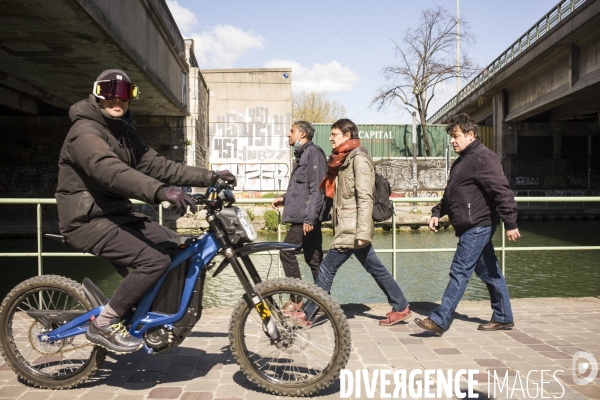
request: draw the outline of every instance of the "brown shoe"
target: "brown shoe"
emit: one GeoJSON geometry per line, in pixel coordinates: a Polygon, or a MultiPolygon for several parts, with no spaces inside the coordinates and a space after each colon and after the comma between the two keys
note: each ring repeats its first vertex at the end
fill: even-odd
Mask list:
{"type": "Polygon", "coordinates": [[[514,322],[503,323],[492,320],[491,319],[488,323],[484,324],[480,324],[477,329],[479,330],[486,331],[495,331],[503,329],[510,329],[514,326],[514,322]]]}
{"type": "Polygon", "coordinates": [[[412,316],[408,306],[404,310],[400,311],[392,311],[386,314],[386,318],[379,321],[379,325],[384,326],[390,326],[405,320],[412,316]]]}
{"type": "Polygon", "coordinates": [[[419,318],[415,318],[414,322],[421,328],[427,331],[435,333],[437,336],[441,336],[444,332],[444,329],[428,318],[427,318],[423,320],[419,318]]]}

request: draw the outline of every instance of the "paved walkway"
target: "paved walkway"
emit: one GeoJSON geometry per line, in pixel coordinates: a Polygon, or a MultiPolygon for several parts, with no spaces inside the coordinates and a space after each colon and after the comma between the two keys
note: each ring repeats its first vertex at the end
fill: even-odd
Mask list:
{"type": "MultiPolygon", "coordinates": [[[[476,330],[477,324],[485,322],[491,313],[488,302],[462,302],[450,330],[441,337],[434,337],[418,328],[411,318],[408,323],[386,328],[377,326],[377,322],[389,309],[387,305],[344,305],[351,326],[353,349],[347,370],[366,369],[417,370],[434,369],[478,369],[480,374],[474,377],[480,382],[475,389],[481,399],[488,398],[487,369],[503,377],[508,370],[510,388],[517,387],[509,393],[507,385],[502,393],[497,387],[497,398],[529,398],[600,399],[600,373],[592,383],[582,386],[575,385],[571,374],[573,354],[583,350],[600,360],[600,298],[556,299],[518,299],[513,302],[516,326],[512,331],[482,332],[476,330]],[[523,390],[515,382],[519,376],[523,390]],[[539,391],[542,379],[544,392],[539,391]],[[542,378],[540,370],[545,370],[542,378]]],[[[0,398],[18,399],[105,400],[178,399],[185,400],[238,399],[270,399],[275,397],[260,391],[248,383],[230,355],[227,334],[230,309],[208,309],[191,335],[181,346],[170,353],[148,356],[141,352],[108,358],[92,381],[77,389],[64,391],[43,391],[24,386],[6,365],[0,365],[0,398]]],[[[425,315],[436,305],[432,303],[413,303],[414,317],[425,315]]],[[[324,399],[340,399],[339,381],[317,397],[324,399]]],[[[375,392],[375,398],[380,398],[380,392],[375,392]]],[[[367,398],[363,388],[362,398],[367,398]]]]}

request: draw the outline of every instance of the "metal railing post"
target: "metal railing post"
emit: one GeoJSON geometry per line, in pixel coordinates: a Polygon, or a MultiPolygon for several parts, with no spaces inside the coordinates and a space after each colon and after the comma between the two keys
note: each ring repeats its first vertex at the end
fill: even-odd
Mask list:
{"type": "Polygon", "coordinates": [[[397,267],[397,251],[396,230],[396,223],[395,208],[395,204],[394,207],[394,211],[392,217],[392,258],[393,256],[392,263],[392,275],[395,281],[397,275],[396,271],[397,267]]]}
{"type": "Polygon", "coordinates": [[[162,225],[163,225],[163,208],[162,203],[158,205],[159,209],[159,224],[162,225]]]}
{"type": "Polygon", "coordinates": [[[505,246],[505,228],[504,223],[505,222],[501,221],[501,225],[502,243],[502,254],[501,258],[502,264],[502,273],[504,277],[505,275],[505,253],[506,255],[505,246]]]}
{"type": "MultiPolygon", "coordinates": [[[[281,242],[281,213],[282,212],[278,211],[278,233],[277,231],[278,237],[278,242],[281,242]]],[[[278,277],[281,277],[281,271],[282,267],[281,262],[281,257],[278,257],[278,277]]]]}
{"type": "Polygon", "coordinates": [[[37,245],[38,271],[38,276],[43,275],[43,271],[42,248],[42,212],[41,205],[39,202],[37,205],[37,245]]]}

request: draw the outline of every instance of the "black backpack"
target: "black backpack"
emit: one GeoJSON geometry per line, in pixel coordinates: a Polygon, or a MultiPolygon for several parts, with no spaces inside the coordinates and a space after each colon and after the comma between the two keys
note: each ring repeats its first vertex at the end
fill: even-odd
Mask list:
{"type": "Polygon", "coordinates": [[[393,203],[390,199],[391,191],[391,187],[389,181],[382,175],[378,173],[375,173],[375,181],[373,197],[373,210],[372,217],[375,222],[382,222],[391,218],[394,213],[394,207],[393,203]]]}

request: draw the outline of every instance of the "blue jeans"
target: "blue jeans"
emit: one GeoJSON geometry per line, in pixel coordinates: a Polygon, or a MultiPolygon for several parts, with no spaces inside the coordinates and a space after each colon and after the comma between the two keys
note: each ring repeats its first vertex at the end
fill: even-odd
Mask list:
{"type": "Polygon", "coordinates": [[[505,280],[499,267],[491,239],[495,231],[495,227],[478,227],[472,228],[461,235],[457,247],[450,270],[450,279],[442,299],[441,305],[432,311],[428,318],[445,330],[449,327],[453,313],[461,299],[471,276],[474,271],[486,285],[489,292],[493,311],[492,320],[503,323],[513,322],[513,318],[508,291],[505,280]]]}
{"type": "MultiPolygon", "coordinates": [[[[344,262],[346,261],[354,254],[366,271],[370,273],[387,298],[394,311],[401,311],[408,307],[408,303],[405,298],[399,286],[385,266],[381,263],[374,250],[371,243],[367,246],[359,249],[352,249],[342,252],[331,248],[322,261],[319,268],[319,273],[315,284],[329,293],[332,286],[335,275],[344,262]]],[[[305,306],[305,311],[308,316],[311,316],[314,310],[313,304],[305,306]]]]}

